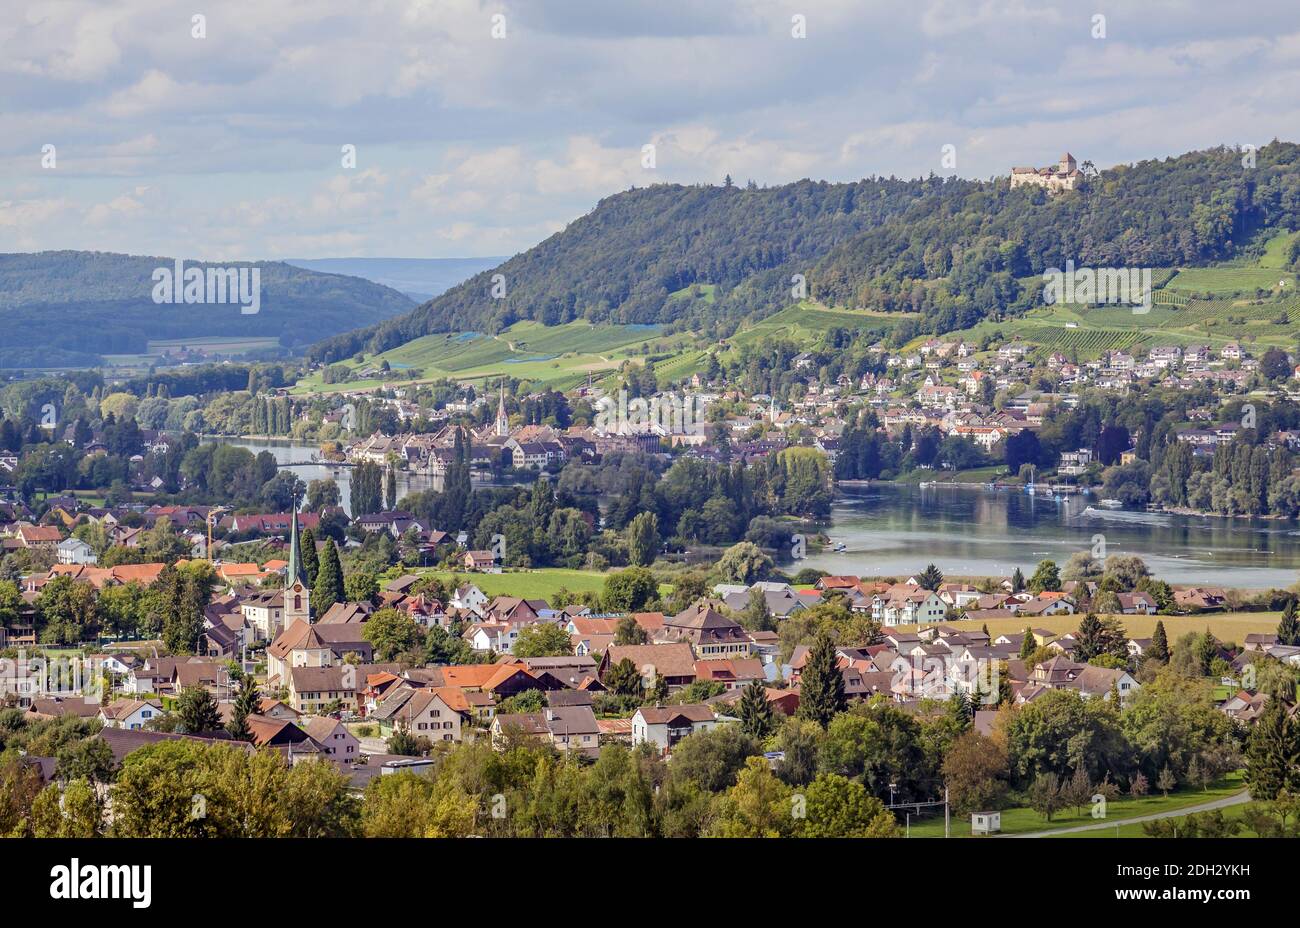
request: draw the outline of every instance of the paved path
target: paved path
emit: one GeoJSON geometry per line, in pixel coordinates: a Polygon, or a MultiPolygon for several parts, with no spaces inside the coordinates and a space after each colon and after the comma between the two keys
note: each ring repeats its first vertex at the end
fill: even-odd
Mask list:
{"type": "Polygon", "coordinates": [[[1174,817],[1179,817],[1195,813],[1220,809],[1242,804],[1250,801],[1249,791],[1244,790],[1230,796],[1199,804],[1147,815],[1110,821],[1102,820],[1093,824],[1017,834],[999,835],[997,837],[1025,838],[1050,837],[1082,832],[1114,828],[1118,826],[1174,817]]]}

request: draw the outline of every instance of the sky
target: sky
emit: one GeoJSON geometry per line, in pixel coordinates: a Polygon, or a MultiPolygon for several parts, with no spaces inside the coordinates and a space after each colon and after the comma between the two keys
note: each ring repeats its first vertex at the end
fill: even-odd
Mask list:
{"type": "Polygon", "coordinates": [[[528,249],[620,190],[657,183],[785,183],[803,178],[848,181],[876,175],[1006,176],[1012,166],[1053,164],[1065,149],[1099,167],[1211,147],[1300,140],[1300,4],[1294,0],[1170,2],[922,0],[344,0],[0,0],[0,252],[81,249],[221,260],[371,256],[428,258],[507,255],[528,249]]]}

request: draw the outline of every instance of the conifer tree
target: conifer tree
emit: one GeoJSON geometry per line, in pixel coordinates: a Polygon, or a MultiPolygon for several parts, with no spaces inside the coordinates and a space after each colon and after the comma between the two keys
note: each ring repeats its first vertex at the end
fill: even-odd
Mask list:
{"type": "Polygon", "coordinates": [[[822,728],[826,728],[835,715],[845,710],[846,704],[843,676],[838,667],[834,644],[827,634],[821,632],[810,650],[800,678],[800,705],[798,711],[799,717],[818,723],[822,728]]]}
{"type": "Polygon", "coordinates": [[[1158,620],[1154,629],[1150,645],[1147,650],[1148,657],[1165,662],[1169,659],[1169,651],[1167,634],[1162,620],[1158,620]]]}
{"type": "Polygon", "coordinates": [[[1283,790],[1295,795],[1300,787],[1300,731],[1280,700],[1272,699],[1250,734],[1247,747],[1245,779],[1250,788],[1251,798],[1256,801],[1275,799],[1283,790]]]}
{"type": "Polygon", "coordinates": [[[227,726],[228,733],[236,740],[247,741],[253,740],[247,724],[248,716],[259,713],[261,696],[252,675],[245,675],[241,681],[240,688],[233,705],[231,719],[227,726]]]}
{"type": "Polygon", "coordinates": [[[1286,603],[1276,632],[1280,644],[1292,646],[1300,642],[1300,620],[1297,616],[1296,600],[1290,597],[1286,603]]]}
{"type": "Polygon", "coordinates": [[[1037,646],[1037,641],[1031,626],[1026,626],[1024,633],[1024,639],[1020,648],[1019,657],[1022,661],[1028,659],[1033,653],[1037,646]]]}
{"type": "Polygon", "coordinates": [[[319,572],[320,560],[313,531],[309,529],[304,529],[300,537],[300,544],[302,563],[309,587],[313,587],[319,572]]]}
{"type": "Polygon", "coordinates": [[[336,546],[332,538],[326,542],[320,564],[317,578],[312,590],[312,603],[317,615],[322,615],[334,604],[344,600],[345,594],[343,571],[336,546]]]}
{"type": "Polygon", "coordinates": [[[760,741],[772,733],[775,727],[772,708],[767,698],[766,689],[761,681],[756,679],[752,681],[744,688],[739,705],[739,714],[742,730],[754,738],[760,741]]]}

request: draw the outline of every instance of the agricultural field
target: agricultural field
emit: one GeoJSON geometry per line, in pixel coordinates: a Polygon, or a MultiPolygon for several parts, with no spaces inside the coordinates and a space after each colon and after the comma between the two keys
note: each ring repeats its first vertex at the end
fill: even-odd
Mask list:
{"type": "Polygon", "coordinates": [[[1285,281],[1285,289],[1294,290],[1297,281],[1294,273],[1272,268],[1223,266],[1206,268],[1181,268],[1167,286],[1169,290],[1216,294],[1245,294],[1252,295],[1258,290],[1271,291],[1279,288],[1279,282],[1285,281]]]}
{"type": "Polygon", "coordinates": [[[419,575],[433,575],[444,581],[449,581],[454,577],[457,583],[472,583],[489,596],[503,595],[531,599],[536,598],[549,599],[562,588],[574,593],[602,590],[607,575],[599,571],[577,570],[558,568],[544,568],[535,570],[512,571],[498,574],[485,573],[453,572],[442,570],[416,570],[419,575]]]}
{"type": "MultiPolygon", "coordinates": [[[[594,325],[577,321],[552,328],[532,321],[518,323],[499,334],[466,333],[426,335],[384,353],[339,363],[357,371],[375,367],[386,361],[395,372],[418,371],[420,380],[452,379],[471,382],[505,375],[565,390],[585,380],[589,373],[601,376],[620,367],[624,360],[642,357],[659,345],[660,327],[645,325],[594,325]]],[[[299,381],[293,393],[357,392],[383,385],[380,379],[356,380],[338,384],[325,384],[318,373],[299,381]]]]}
{"type": "Polygon", "coordinates": [[[810,344],[833,329],[864,330],[877,331],[884,335],[902,320],[915,315],[904,313],[887,313],[831,307],[809,301],[802,301],[776,313],[755,324],[747,326],[726,341],[729,346],[739,346],[756,342],[764,338],[779,337],[810,344]]]}

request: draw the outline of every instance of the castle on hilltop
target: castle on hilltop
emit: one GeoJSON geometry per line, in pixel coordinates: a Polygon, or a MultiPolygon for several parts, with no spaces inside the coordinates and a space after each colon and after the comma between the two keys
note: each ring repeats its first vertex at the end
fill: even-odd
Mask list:
{"type": "Polygon", "coordinates": [[[1043,187],[1052,192],[1063,190],[1074,190],[1084,177],[1083,173],[1079,170],[1076,160],[1070,153],[1066,152],[1061,157],[1057,165],[1040,168],[1028,167],[1013,167],[1011,171],[1011,190],[1021,186],[1036,186],[1043,187]]]}

